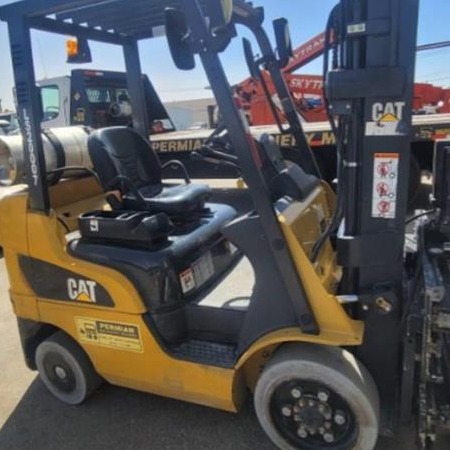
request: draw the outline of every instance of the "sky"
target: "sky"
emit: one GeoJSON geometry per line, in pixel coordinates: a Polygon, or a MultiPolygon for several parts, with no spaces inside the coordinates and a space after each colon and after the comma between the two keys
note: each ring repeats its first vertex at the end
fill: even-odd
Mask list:
{"type": "MultiPolygon", "coordinates": [[[[148,74],[164,101],[171,101],[210,97],[211,93],[207,88],[208,83],[199,63],[193,72],[181,72],[176,69],[169,55],[165,37],[143,41],[140,45],[140,49],[143,72],[148,74]]],[[[338,0],[254,0],[254,5],[265,6],[266,16],[266,27],[272,40],[273,36],[270,21],[279,17],[285,17],[289,19],[294,46],[300,45],[323,30],[330,10],[338,0]]],[[[51,34],[33,31],[32,37],[37,80],[67,74],[78,66],[65,64],[65,38],[51,34]]],[[[450,40],[450,0],[421,0],[418,44],[450,40]]],[[[450,86],[450,48],[418,53],[416,76],[416,81],[429,82],[442,86],[450,86]]],[[[0,97],[4,108],[13,108],[12,89],[13,81],[8,38],[6,25],[0,21],[0,97]]],[[[81,66],[85,68],[95,68],[101,70],[124,70],[123,58],[120,48],[111,45],[91,43],[94,64],[81,66]]],[[[248,73],[244,60],[240,39],[235,39],[222,57],[230,81],[233,85],[246,78],[248,73]]],[[[318,60],[301,69],[300,73],[320,74],[322,63],[318,60]]],[[[0,6],[11,2],[11,0],[0,0],[0,6]]]]}

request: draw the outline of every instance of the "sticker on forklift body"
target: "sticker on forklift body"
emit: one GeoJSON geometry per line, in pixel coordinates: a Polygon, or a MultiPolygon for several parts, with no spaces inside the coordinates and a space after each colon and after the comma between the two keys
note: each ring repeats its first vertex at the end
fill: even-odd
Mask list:
{"type": "Polygon", "coordinates": [[[99,222],[100,221],[92,219],[94,220],[90,220],[89,223],[90,231],[93,232],[99,232],[99,222]]]}
{"type": "Polygon", "coordinates": [[[357,34],[366,33],[367,29],[366,23],[356,23],[347,26],[347,33],[350,34],[357,34]]]}
{"type": "Polygon", "coordinates": [[[189,292],[194,290],[196,286],[194,277],[193,272],[191,268],[189,268],[181,273],[180,276],[179,276],[183,294],[189,293],[189,292]]]}
{"type": "Polygon", "coordinates": [[[399,153],[376,153],[374,156],[374,175],[372,201],[372,218],[396,219],[397,194],[398,181],[399,159],[399,153]]]}
{"type": "Polygon", "coordinates": [[[389,102],[385,103],[379,102],[375,102],[372,106],[372,121],[366,122],[366,128],[365,132],[366,136],[400,136],[408,134],[408,128],[403,121],[404,111],[406,104],[405,102],[389,102]]]}
{"type": "Polygon", "coordinates": [[[183,294],[186,294],[200,287],[204,284],[213,276],[215,271],[214,268],[213,258],[212,257],[211,252],[207,252],[207,253],[192,263],[189,269],[182,272],[179,276],[183,294]]]}
{"type": "Polygon", "coordinates": [[[99,320],[92,318],[76,317],[75,320],[79,341],[85,343],[122,350],[143,353],[143,346],[139,327],[133,324],[129,324],[125,323],[99,320]]]}

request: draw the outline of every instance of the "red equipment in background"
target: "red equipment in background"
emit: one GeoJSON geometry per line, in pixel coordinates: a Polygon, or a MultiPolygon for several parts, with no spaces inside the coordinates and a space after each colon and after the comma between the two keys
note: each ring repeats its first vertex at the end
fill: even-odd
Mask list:
{"type": "Polygon", "coordinates": [[[450,89],[447,89],[435,86],[431,84],[423,83],[416,83],[415,88],[413,109],[415,114],[427,114],[450,113],[450,89]]]}
{"type": "MultiPolygon", "coordinates": [[[[325,34],[321,33],[296,49],[292,60],[283,70],[287,84],[296,104],[298,112],[305,122],[319,122],[328,121],[323,99],[323,77],[316,75],[301,75],[292,73],[324,54],[325,34]]],[[[277,122],[267,101],[262,84],[259,80],[248,78],[234,88],[238,103],[246,114],[251,125],[269,125],[277,122]]],[[[429,114],[450,113],[450,89],[446,89],[425,83],[419,83],[415,85],[414,104],[413,109],[415,114],[429,114]]],[[[286,122],[272,82],[268,74],[265,70],[262,74],[273,100],[281,122],[286,122]]],[[[426,50],[441,47],[448,43],[438,43],[419,47],[418,50],[426,50]]]]}

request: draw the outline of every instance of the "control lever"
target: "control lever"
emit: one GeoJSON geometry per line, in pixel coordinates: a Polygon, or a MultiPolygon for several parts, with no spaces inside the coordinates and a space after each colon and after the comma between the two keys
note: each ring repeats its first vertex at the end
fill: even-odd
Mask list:
{"type": "Polygon", "coordinates": [[[111,206],[112,210],[116,211],[119,210],[119,211],[123,209],[123,200],[122,200],[120,191],[109,191],[106,195],[106,199],[107,203],[111,206]]]}
{"type": "Polygon", "coordinates": [[[234,155],[231,155],[227,153],[217,150],[214,149],[209,146],[204,146],[197,152],[207,157],[210,157],[224,160],[231,163],[236,164],[238,163],[238,157],[234,155]]]}
{"type": "Polygon", "coordinates": [[[118,190],[121,195],[131,192],[134,196],[136,200],[144,206],[146,205],[145,199],[128,177],[120,175],[116,177],[109,183],[108,188],[111,190],[118,190]]]}

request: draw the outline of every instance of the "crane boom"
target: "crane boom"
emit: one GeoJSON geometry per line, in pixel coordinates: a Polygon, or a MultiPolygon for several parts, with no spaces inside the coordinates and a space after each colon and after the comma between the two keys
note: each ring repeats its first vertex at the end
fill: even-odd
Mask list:
{"type": "Polygon", "coordinates": [[[320,33],[311,39],[294,50],[293,53],[294,55],[290,62],[283,70],[284,73],[292,73],[304,66],[315,59],[323,55],[325,47],[325,33],[320,33]]]}

